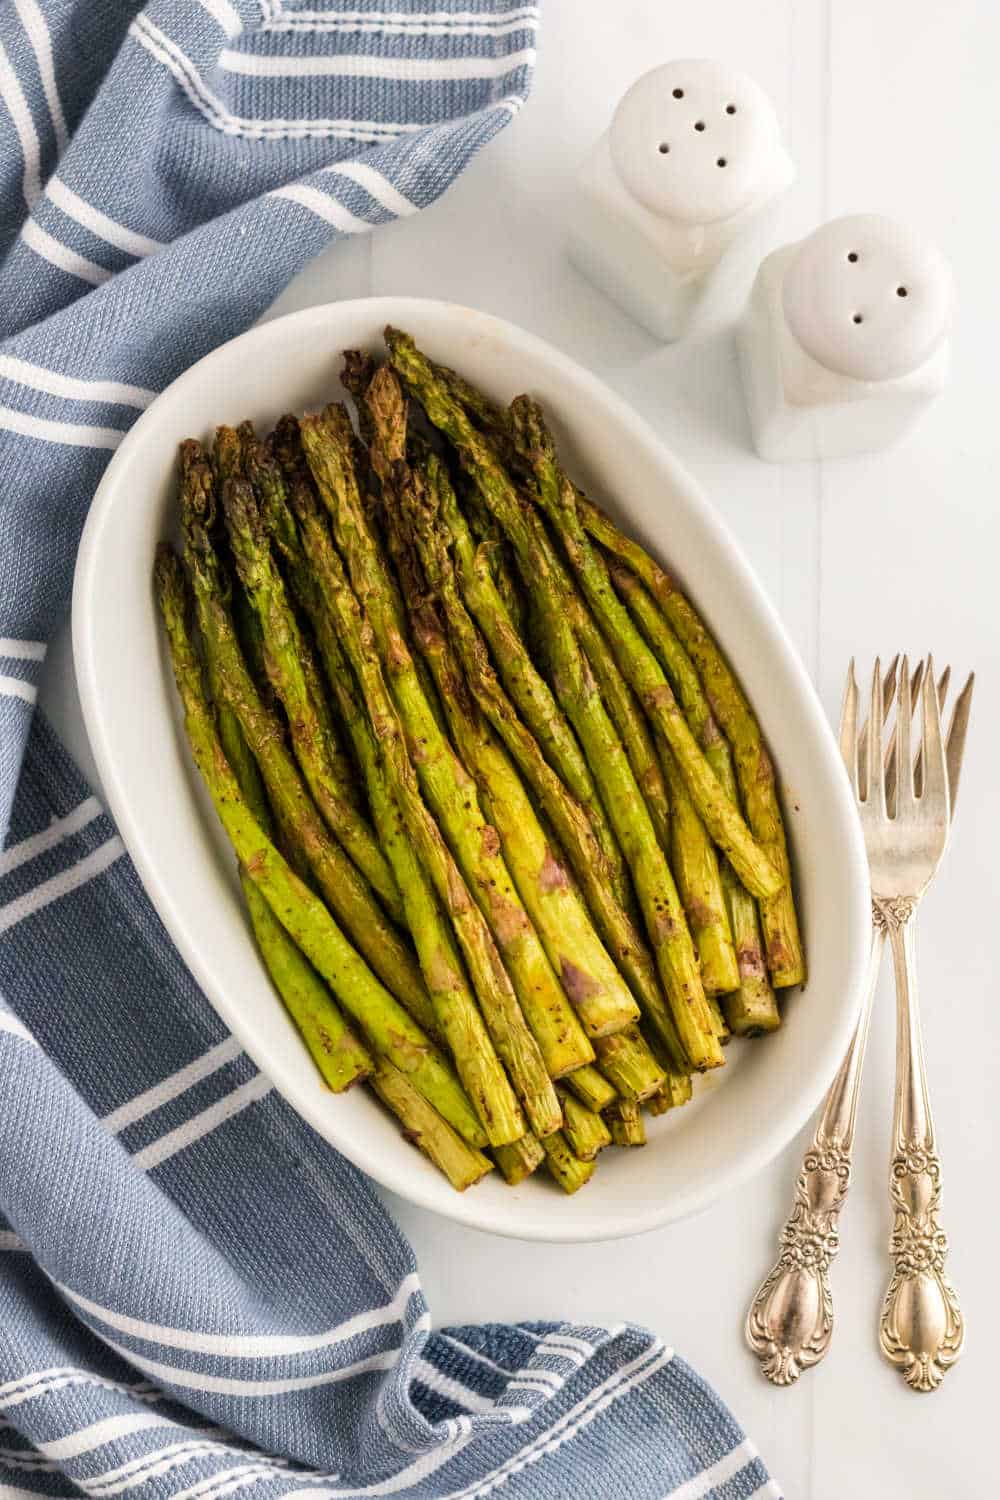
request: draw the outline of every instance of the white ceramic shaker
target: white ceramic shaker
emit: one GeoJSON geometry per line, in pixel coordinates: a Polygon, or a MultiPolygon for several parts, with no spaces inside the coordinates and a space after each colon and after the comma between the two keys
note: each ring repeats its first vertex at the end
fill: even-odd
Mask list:
{"type": "Polygon", "coordinates": [[[953,292],[949,267],[939,252],[909,228],[883,216],[857,215],[834,220],[801,241],[776,250],[761,264],[740,333],[741,360],[754,443],[761,457],[774,461],[840,457],[876,451],[899,439],[947,383],[953,292]]]}
{"type": "Polygon", "coordinates": [[[659,339],[676,339],[723,257],[746,228],[794,179],[794,168],[782,145],[776,115],[767,97],[749,77],[716,61],[693,60],[669,62],[641,76],[621,99],[610,126],[581,168],[570,222],[569,253],[577,268],[659,339]]]}

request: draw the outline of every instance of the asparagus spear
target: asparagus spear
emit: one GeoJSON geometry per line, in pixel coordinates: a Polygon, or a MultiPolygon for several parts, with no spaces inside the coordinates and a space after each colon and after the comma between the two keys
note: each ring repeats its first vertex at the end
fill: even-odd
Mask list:
{"type": "Polygon", "coordinates": [[[739,984],[739,974],[716,851],[693,804],[672,752],[662,735],[658,735],[658,747],[672,803],[670,859],[700,961],[703,985],[708,996],[735,990],[739,984]]]}
{"type": "Polygon", "coordinates": [[[615,893],[623,906],[629,903],[630,883],[626,865],[586,759],[573,730],[543,676],[538,672],[499,592],[481,548],[477,548],[444,469],[439,465],[434,474],[443,521],[452,541],[456,574],[465,605],[483,632],[508,693],[547,760],[585,810],[606,862],[615,893]]]}
{"type": "Polygon", "coordinates": [[[508,1185],[515,1186],[530,1176],[545,1159],[545,1151],[543,1145],[533,1133],[528,1132],[517,1141],[506,1145],[493,1148],[493,1156],[508,1185]]]}
{"type": "Polygon", "coordinates": [[[492,1169],[492,1162],[478,1150],[470,1146],[417,1090],[405,1074],[384,1058],[379,1058],[371,1083],[382,1102],[400,1119],[405,1137],[428,1157],[448,1179],[456,1191],[463,1191],[477,1182],[492,1169]]]}
{"type": "Polygon", "coordinates": [[[709,1004],[712,1009],[716,1032],[721,1044],[726,1045],[731,1038],[731,1034],[717,997],[709,996],[709,1004]]]}
{"type": "MultiPolygon", "coordinates": [[[[363,1044],[350,1029],[323,981],[289,937],[247,871],[240,866],[240,879],[258,948],[277,991],[294,1020],[323,1079],[333,1092],[340,1092],[373,1073],[373,1061],[363,1044]]],[[[208,666],[209,693],[216,706],[219,741],[249,810],[267,836],[272,837],[272,819],[260,774],[234,714],[222,697],[210,662],[208,666]]]]}
{"type": "Polygon", "coordinates": [[[420,860],[452,924],[496,1051],[506,1066],[533,1128],[541,1135],[559,1126],[562,1114],[535,1038],[528,1028],[484,916],[476,904],[436,824],[420,796],[416,775],[405,745],[401,722],[384,680],[369,621],[364,617],[310,490],[300,486],[291,493],[303,531],[303,544],[337,628],[337,633],[357,681],[378,745],[379,758],[420,860]]]}
{"type": "Polygon", "coordinates": [[[638,1103],[621,1097],[605,1112],[614,1144],[621,1147],[637,1147],[646,1145],[645,1124],[638,1103]]]}
{"type": "MultiPolygon", "coordinates": [[[[665,1077],[660,1090],[647,1101],[653,1113],[661,1113],[663,1109],[688,1102],[692,1096],[692,1083],[690,1067],[684,1062],[678,1062],[676,1054],[663,1046],[659,1039],[654,1035],[648,1038],[651,1050],[664,1071],[665,1077]],[[660,1100],[660,1107],[655,1109],[653,1101],[660,1100]]],[[[706,997],[709,1009],[714,1021],[713,997],[706,997]]]]}
{"type": "Polygon", "coordinates": [[[645,800],[660,845],[668,853],[698,954],[704,986],[711,993],[734,987],[737,978],[728,918],[716,856],[662,730],[656,729],[655,745],[631,687],[625,682],[604,639],[582,601],[576,596],[577,633],[595,669],[602,695],[617,728],[645,800]]]}
{"type": "Polygon", "coordinates": [[[236,715],[248,745],[258,762],[279,827],[302,853],[328,905],[384,983],[414,1013],[425,1011],[429,1002],[418,967],[412,953],[373,895],[370,887],[340,845],[328,833],[309,796],[295,762],[285,748],[282,724],[263,700],[247,670],[226,603],[226,588],[210,533],[215,509],[211,472],[199,443],[187,442],[181,445],[181,492],[186,561],[194,590],[200,633],[223,696],[236,715]]]}
{"type": "Polygon", "coordinates": [[[633,1026],[611,1036],[599,1039],[595,1043],[598,1067],[621,1097],[641,1101],[654,1095],[664,1085],[665,1069],[660,1065],[638,1028],[633,1026]]]}
{"type": "MultiPolygon", "coordinates": [[[[728,796],[738,807],[739,795],[731,751],[718,726],[694,666],[664,615],[638,578],[612,554],[607,554],[610,577],[664,668],[687,719],[690,728],[728,796]]],[[[780,1023],[780,1013],[767,975],[762,938],[756,905],[738,879],[728,860],[721,860],[721,878],[739,972],[739,988],[722,1003],[726,1015],[735,1034],[750,1035],[775,1029],[780,1023]]]]}
{"type": "Polygon", "coordinates": [[[536,477],[539,503],[556,529],[583,592],[610,645],[621,672],[637,694],[646,713],[671,746],[697,811],[715,840],[726,853],[744,884],[757,897],[776,895],[785,881],[755,840],[739,812],[726,797],[683,717],[663,670],[610,585],[605,564],[585,530],[577,512],[575,492],[560,467],[538,406],[527,397],[518,397],[510,409],[520,445],[531,462],[536,477]]]}
{"type": "Polygon", "coordinates": [[[392,1062],[471,1146],[484,1146],[486,1137],[458,1080],[442,1055],[356,952],[319,898],[297,877],[252,816],[223,752],[205,694],[200,668],[186,624],[189,597],[180,563],[168,545],[162,543],[157,552],[154,583],[168,636],[176,681],[184,708],[186,729],[194,757],[239,861],[289,935],[329,985],[336,997],[362,1028],[372,1048],[392,1062]]]}
{"type": "MultiPolygon", "coordinates": [[[[314,648],[311,638],[298,659],[304,677],[312,711],[319,720],[323,755],[333,774],[339,798],[364,817],[367,811],[361,791],[358,766],[342,743],[343,726],[339,723],[328,696],[314,648]]],[[[239,440],[238,449],[231,445],[231,428],[217,428],[212,460],[220,496],[227,479],[236,478],[249,480],[258,495],[253,470],[255,455],[264,453],[264,446],[258,439],[252,423],[245,421],[235,429],[239,440]]],[[[258,618],[256,625],[257,644],[254,660],[258,659],[263,669],[262,678],[270,687],[264,650],[263,631],[258,618]]],[[[239,594],[249,607],[249,613],[256,618],[255,610],[242,589],[239,594]]],[[[255,669],[248,652],[248,664],[255,669]]],[[[237,619],[238,635],[242,626],[237,619]]],[[[302,629],[301,620],[295,622],[302,629]]]]}
{"type": "Polygon", "coordinates": [[[637,542],[629,540],[597,506],[581,497],[579,505],[580,516],[589,533],[630,567],[653,595],[696,668],[712,710],[733,751],[737,778],[751,829],[786,883],[780,892],[760,904],[768,964],[774,986],[781,988],[805,982],[806,965],[793,897],[785,831],[775,781],[774,768],[764,743],[761,727],[746,696],[694,607],[673,581],[637,542]]]}
{"type": "Polygon", "coordinates": [[[319,975],[285,931],[250,876],[241,867],[240,878],[256,941],[262,960],[285,1006],[299,1030],[311,1056],[325,1082],[333,1092],[339,1093],[372,1074],[372,1061],[367,1049],[350,1028],[319,975]]]}
{"type": "Polygon", "coordinates": [[[583,1103],[596,1112],[603,1112],[617,1097],[616,1088],[592,1065],[587,1065],[566,1076],[563,1082],[583,1103]]]}
{"type": "Polygon", "coordinates": [[[601,632],[584,602],[573,586],[560,560],[556,558],[563,581],[563,596],[567,601],[574,631],[596,679],[604,705],[620,739],[637,785],[645,802],[656,838],[664,852],[670,848],[670,799],[662,768],[657,758],[649,728],[631,688],[622,676],[601,632]]]}
{"type": "Polygon", "coordinates": [[[604,1147],[611,1144],[611,1132],[601,1115],[589,1108],[562,1086],[559,1091],[564,1113],[564,1133],[569,1147],[576,1157],[584,1161],[592,1161],[604,1147]]]}
{"type": "Polygon", "coordinates": [[[542,1144],[545,1152],[547,1168],[555,1181],[568,1195],[574,1193],[589,1181],[595,1169],[594,1160],[585,1161],[574,1155],[563,1131],[556,1131],[543,1139],[542,1144]]]}
{"type": "MultiPolygon", "coordinates": [[[[485,643],[464,604],[443,536],[439,531],[430,564],[435,568],[434,583],[447,620],[449,639],[461,661],[465,679],[478,706],[499,735],[552,826],[584,894],[599,931],[616,964],[639,1001],[651,996],[655,1005],[659,990],[654,963],[640,931],[616,896],[604,856],[585,811],[546,760],[539,743],[523,723],[496,676],[485,643]]],[[[428,497],[433,503],[441,467],[432,456],[427,465],[428,497]]]]}
{"type": "Polygon", "coordinates": [[[528,625],[526,601],[509,546],[495,520],[479,499],[474,487],[466,481],[461,490],[460,508],[467,520],[481,566],[486,567],[505,608],[514,631],[522,639],[526,638],[528,625]]]}
{"type": "Polygon", "coordinates": [[[334,407],[321,417],[305,418],[300,424],[304,445],[321,495],[331,515],[336,540],[348,564],[352,584],[372,628],[379,658],[386,669],[392,696],[406,732],[422,790],[491,929],[524,1014],[541,1050],[549,1074],[555,1076],[590,1059],[579,1043],[566,1045],[564,996],[538,936],[527,915],[502,856],[496,831],[484,818],[475,785],[456,756],[430,708],[411,655],[396,622],[386,578],[387,569],[360,505],[350,457],[346,414],[334,407]]]}
{"type": "MultiPolygon", "coordinates": [[[[316,806],[330,829],[397,921],[403,921],[402,903],[395,878],[367,820],[357,811],[355,798],[346,796],[330,753],[328,726],[317,708],[316,689],[310,690],[310,680],[318,677],[311,653],[293,612],[271,550],[252,488],[245,480],[227,475],[221,490],[232,550],[241,582],[257,614],[263,634],[266,667],[271,684],[286,710],[293,749],[316,806]],[[310,660],[308,672],[302,665],[310,660]]],[[[238,441],[232,429],[219,429],[219,448],[230,442],[238,449],[238,441]]]]}
{"type": "MultiPolygon", "coordinates": [[[[590,916],[544,832],[518,773],[467,691],[451,640],[446,636],[434,600],[427,595],[425,579],[405,532],[403,518],[390,501],[388,512],[390,542],[409,603],[414,636],[432,670],[452,731],[452,737],[469,771],[475,776],[518,890],[584,1030],[591,1038],[608,1035],[637,1018],[640,1010],[592,926],[590,916]]],[[[397,473],[393,492],[406,510],[420,554],[435,588],[441,585],[433,512],[421,475],[397,473]]]]}
{"type": "Polygon", "coordinates": [[[682,1105],[692,1098],[692,1083],[689,1075],[668,1072],[665,1082],[661,1089],[646,1102],[646,1106],[652,1115],[659,1116],[671,1109],[682,1105]]]}
{"type": "MultiPolygon", "coordinates": [[[[314,566],[310,566],[294,516],[289,511],[284,486],[260,455],[261,484],[268,487],[269,519],[287,562],[291,582],[313,620],[326,671],[363,770],[378,834],[390,860],[402,894],[406,918],[430,996],[432,1025],[445,1039],[461,1079],[494,1146],[517,1139],[524,1130],[523,1118],[467,981],[447,917],[413,845],[387,766],[383,762],[366,710],[359,698],[321,582],[325,572],[324,559],[333,546],[323,526],[317,524],[313,537],[314,566]]],[[[297,501],[299,511],[320,517],[309,486],[297,501]]],[[[293,481],[293,488],[305,483],[301,478],[293,481]]]]}
{"type": "Polygon", "coordinates": [[[644,1014],[668,1047],[675,1044],[678,1033],[692,1066],[706,1069],[724,1061],[707,1009],[695,952],[667,860],[656,839],[647,808],[573,630],[556,560],[538,514],[523,501],[490,447],[439,383],[409,337],[391,329],[385,330],[391,358],[434,422],[448,436],[515,549],[521,574],[544,626],[552,662],[552,682],[601,785],[602,797],[627,860],[669,1004],[649,1008],[644,1014]]]}

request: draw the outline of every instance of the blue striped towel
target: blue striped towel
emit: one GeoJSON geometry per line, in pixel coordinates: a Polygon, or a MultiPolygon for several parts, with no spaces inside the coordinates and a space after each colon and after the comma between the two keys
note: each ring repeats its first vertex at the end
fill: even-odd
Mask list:
{"type": "Polygon", "coordinates": [[[755,1451],[716,1397],[664,1344],[642,1330],[531,1323],[432,1331],[412,1254],[363,1178],[299,1121],[227,1034],[168,941],[107,816],[32,705],[48,639],[66,613],[78,534],[101,470],[138,411],[189,363],[254,320],[305,262],[341,234],[360,233],[431,202],[520,107],[529,86],[538,9],[503,0],[353,0],[154,0],[13,0],[0,13],[0,517],[0,1289],[0,1497],[79,1495],[213,1500],[242,1491],[265,1497],[423,1496],[676,1497],[778,1495],[755,1451]]]}

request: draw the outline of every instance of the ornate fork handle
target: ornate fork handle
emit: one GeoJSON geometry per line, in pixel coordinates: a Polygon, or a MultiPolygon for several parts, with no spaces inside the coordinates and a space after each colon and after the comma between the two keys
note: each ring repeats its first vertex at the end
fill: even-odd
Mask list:
{"type": "Polygon", "coordinates": [[[941,1175],[927,1086],[917,999],[912,915],[914,901],[874,901],[874,918],[888,934],[893,956],[897,1001],[897,1054],[890,1192],[894,1221],[890,1247],[893,1269],[880,1314],[879,1341],[885,1357],[900,1368],[909,1386],[921,1392],[936,1389],[948,1368],[960,1357],[964,1339],[964,1322],[955,1291],[945,1272],[947,1238],[939,1223],[941,1175]]]}
{"type": "Polygon", "coordinates": [[[833,1305],[828,1272],[840,1246],[837,1222],[850,1185],[856,1113],[873,998],[883,952],[884,928],[874,926],[866,991],[856,1031],[828,1094],[797,1181],[794,1206],[781,1232],[779,1257],[757,1292],[747,1313],[745,1336],[769,1381],[782,1386],[793,1384],[803,1370],[819,1362],[827,1352],[833,1332],[833,1305]]]}

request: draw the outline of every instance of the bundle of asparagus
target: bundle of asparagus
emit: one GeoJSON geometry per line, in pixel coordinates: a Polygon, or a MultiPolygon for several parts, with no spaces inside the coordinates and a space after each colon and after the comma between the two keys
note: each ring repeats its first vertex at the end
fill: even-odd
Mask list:
{"type": "Polygon", "coordinates": [[[336,1093],[366,1080],[406,1133],[460,1191],[495,1167],[514,1185],[542,1166],[567,1193],[587,1183],[605,1146],[645,1144],[644,1110],[658,1116],[692,1098],[692,1073],[722,1065],[729,1036],[759,1036],[781,1024],[775,992],[806,975],[774,772],[754,712],[696,611],[664,571],[575,486],[563,470],[540,408],[525,396],[502,409],[454,372],[427,359],[404,332],[386,329],[387,363],[348,350],[342,380],[357,405],[359,437],[342,404],[302,418],[287,416],[264,438],[247,423],[218,429],[211,455],[194,439],[180,446],[181,557],[161,546],[154,577],[193,755],[235,851],[252,928],[261,956],[325,1083],[336,1093]]]}

